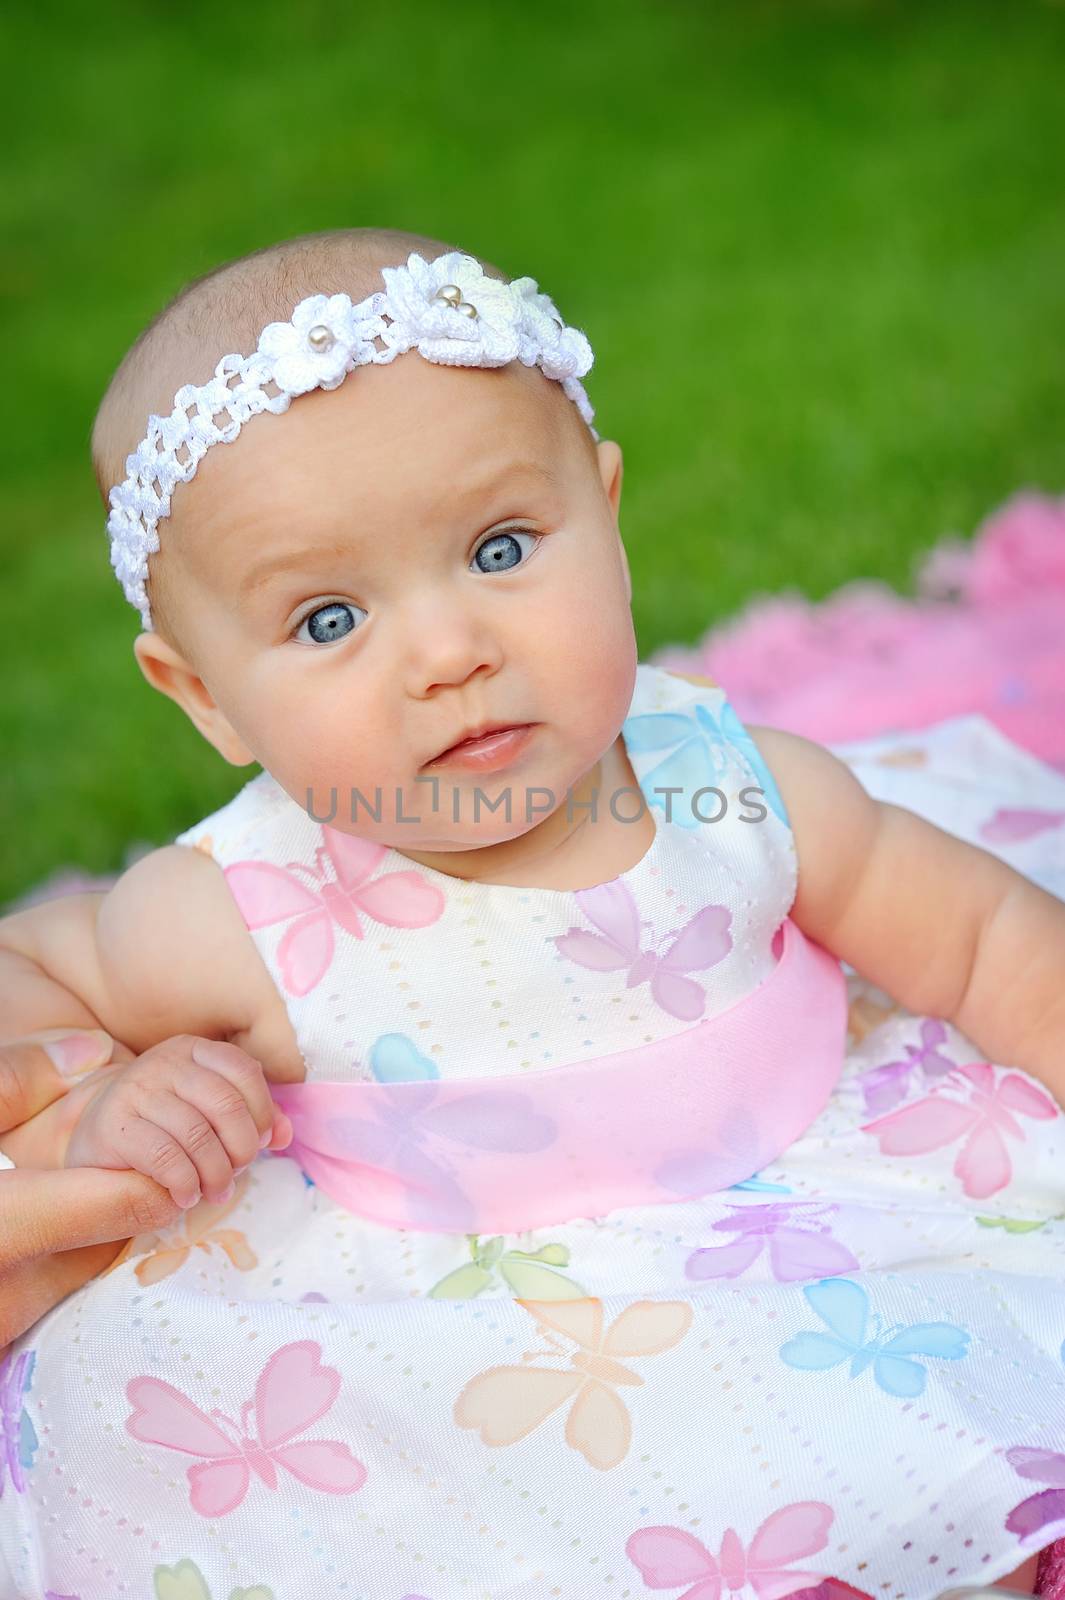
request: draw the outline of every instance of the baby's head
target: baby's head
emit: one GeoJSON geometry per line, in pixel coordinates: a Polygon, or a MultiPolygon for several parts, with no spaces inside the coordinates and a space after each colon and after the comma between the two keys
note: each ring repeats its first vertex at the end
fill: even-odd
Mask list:
{"type": "MultiPolygon", "coordinates": [[[[285,412],[252,415],[232,441],[208,448],[191,479],[176,484],[146,577],[152,625],[134,644],[147,681],[176,701],[227,761],[260,762],[295,800],[322,810],[337,790],[336,826],[409,851],[462,850],[527,832],[525,792],[539,786],[560,802],[613,744],[629,706],[636,668],[629,574],[617,522],[622,454],[614,442],[597,440],[562,382],[517,359],[497,367],[437,365],[412,349],[384,365],[358,365],[334,387],[297,394],[285,412]],[[481,725],[535,724],[516,759],[495,774],[428,767],[434,757],[481,725]],[[475,785],[490,800],[511,788],[512,818],[471,804],[475,785]],[[382,805],[378,823],[363,804],[351,822],[351,791],[382,805]]],[[[258,251],[191,284],[153,322],[122,361],[98,410],[92,458],[105,502],[153,415],[168,416],[181,385],[208,383],[222,355],[254,353],[265,325],[286,322],[307,296],[345,294],[354,305],[383,288],[382,267],[403,267],[412,251],[430,261],[454,247],[418,235],[364,228],[309,236],[258,251]]],[[[495,266],[480,264],[489,278],[510,282],[495,266]]]]}

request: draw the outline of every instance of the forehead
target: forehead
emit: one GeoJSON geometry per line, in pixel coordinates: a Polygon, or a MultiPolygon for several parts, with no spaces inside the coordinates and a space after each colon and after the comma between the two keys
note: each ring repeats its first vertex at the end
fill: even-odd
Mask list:
{"type": "Polygon", "coordinates": [[[357,368],[335,389],[298,396],[283,415],[263,414],[246,424],[235,442],[207,451],[192,482],[174,492],[174,520],[194,547],[216,549],[220,540],[231,545],[238,531],[275,526],[298,510],[303,522],[317,506],[341,504],[378,527],[405,518],[436,518],[455,506],[460,495],[475,497],[510,472],[540,468],[559,482],[576,466],[580,448],[577,430],[586,427],[559,383],[517,362],[498,369],[445,367],[410,352],[387,365],[357,368]]]}

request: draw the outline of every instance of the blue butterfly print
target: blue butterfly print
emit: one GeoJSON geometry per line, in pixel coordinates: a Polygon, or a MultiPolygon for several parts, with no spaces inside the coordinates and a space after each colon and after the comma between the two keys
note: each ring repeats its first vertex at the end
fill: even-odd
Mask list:
{"type": "Polygon", "coordinates": [[[382,1083],[394,1083],[406,1081],[423,1081],[440,1078],[439,1070],[435,1062],[420,1053],[411,1039],[402,1033],[391,1033],[380,1036],[371,1047],[369,1054],[371,1069],[375,1080],[382,1083]]]}
{"type": "Polygon", "coordinates": [[[39,1441],[31,1419],[23,1404],[23,1395],[29,1391],[36,1358],[36,1351],[24,1350],[17,1356],[10,1354],[0,1361],[0,1498],[4,1494],[5,1479],[9,1474],[14,1493],[24,1493],[26,1488],[25,1472],[32,1467],[39,1441]]]}
{"type": "Polygon", "coordinates": [[[793,1191],[787,1186],[780,1184],[769,1182],[760,1178],[757,1173],[746,1180],[728,1186],[734,1190],[791,1194],[793,1191]]]}
{"type": "Polygon", "coordinates": [[[850,1378],[856,1378],[871,1366],[878,1387],[895,1397],[912,1399],[924,1392],[928,1372],[914,1356],[956,1360],[968,1354],[970,1334],[949,1323],[925,1323],[903,1327],[900,1323],[884,1330],[880,1317],[874,1313],[872,1334],[869,1338],[869,1299],[863,1287],[852,1281],[836,1276],[805,1286],[802,1293],[831,1332],[802,1332],[782,1346],[779,1353],[784,1362],[797,1370],[824,1371],[850,1361],[850,1378]]]}
{"type": "MultiPolygon", "coordinates": [[[[725,748],[730,745],[737,750],[755,774],[769,806],[787,827],[788,819],[779,791],[751,736],[727,701],[722,702],[717,719],[698,701],[689,711],[640,714],[626,719],[622,732],[629,753],[634,755],[676,745],[680,746],[640,780],[648,804],[665,810],[667,795],[653,793],[654,789],[681,788],[687,804],[676,805],[677,796],[671,796],[673,820],[682,827],[698,827],[700,820],[690,804],[690,796],[702,787],[713,787],[726,770],[725,748]]],[[[714,809],[704,797],[699,808],[708,813],[714,809]]]]}

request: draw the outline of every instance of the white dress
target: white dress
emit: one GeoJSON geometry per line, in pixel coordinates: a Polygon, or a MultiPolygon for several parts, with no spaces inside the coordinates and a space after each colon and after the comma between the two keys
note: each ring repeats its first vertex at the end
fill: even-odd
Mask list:
{"type": "MultiPolygon", "coordinates": [[[[276,1092],[306,1139],[254,1163],[227,1206],[200,1205],[164,1234],[134,1239],[108,1272],[76,1292],[15,1343],[0,1370],[0,1597],[164,1600],[625,1600],[651,1592],[697,1600],[748,1590],[762,1600],[807,1590],[923,1600],[951,1586],[992,1581],[1065,1532],[1065,1118],[1044,1089],[934,1018],[910,1016],[810,946],[805,958],[790,918],[796,859],[784,809],[722,690],[641,665],[623,738],[658,827],[649,854],[608,886],[568,892],[457,881],[316,822],[264,773],[179,840],[216,856],[284,1000],[307,1066],[307,1084],[276,1092]],[[823,985],[808,1015],[780,979],[787,962],[823,985]],[[678,786],[667,822],[661,790],[678,786]],[[732,1085],[711,1104],[703,1086],[732,1085]]],[[[850,747],[852,767],[875,794],[906,803],[1065,894],[1065,782],[976,717],[850,747]]]]}

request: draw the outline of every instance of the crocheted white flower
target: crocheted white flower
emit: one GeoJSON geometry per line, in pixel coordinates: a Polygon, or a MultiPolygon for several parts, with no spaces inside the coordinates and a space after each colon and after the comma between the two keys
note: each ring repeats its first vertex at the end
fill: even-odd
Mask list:
{"type": "Polygon", "coordinates": [[[275,322],[264,327],[258,342],[257,352],[273,359],[272,377],[279,388],[293,397],[320,387],[327,390],[337,388],[353,364],[352,357],[355,346],[364,342],[352,324],[350,297],[344,294],[310,296],[297,305],[290,322],[275,322]],[[320,329],[326,330],[313,342],[309,336],[320,329]]]}
{"type": "Polygon", "coordinates": [[[421,355],[433,362],[450,365],[501,366],[518,357],[520,313],[506,283],[486,275],[473,258],[455,250],[429,263],[416,253],[410,253],[406,267],[382,268],[387,297],[386,314],[394,319],[381,336],[395,356],[416,347],[421,355]],[[476,318],[449,301],[436,298],[440,290],[451,284],[461,290],[462,302],[476,309],[476,318]]]}
{"type": "Polygon", "coordinates": [[[567,328],[550,297],[539,291],[536,281],[530,277],[523,277],[513,281],[509,288],[520,313],[520,342],[519,357],[527,367],[538,363],[546,376],[559,380],[584,376],[593,365],[593,354],[587,338],[576,328],[567,328]]]}

